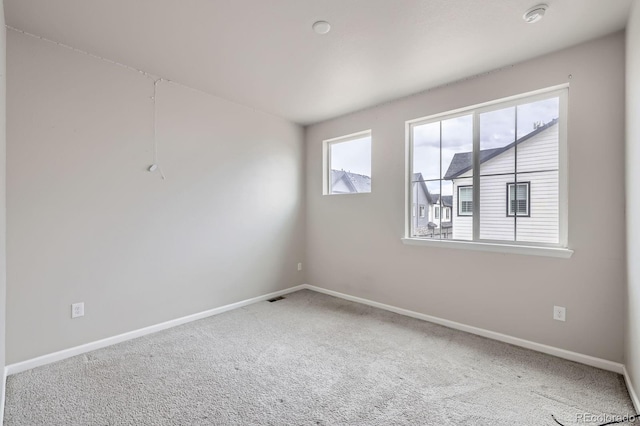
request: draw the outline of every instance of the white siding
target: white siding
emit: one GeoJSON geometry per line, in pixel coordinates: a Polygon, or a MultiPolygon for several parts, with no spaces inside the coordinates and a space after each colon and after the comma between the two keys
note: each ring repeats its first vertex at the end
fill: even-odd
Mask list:
{"type": "MultiPolygon", "coordinates": [[[[515,169],[515,155],[514,149],[509,149],[509,150],[485,162],[480,165],[480,174],[483,175],[497,174],[510,173],[514,173],[515,169]]],[[[471,172],[468,172],[462,176],[471,176],[471,172]]],[[[521,143],[518,148],[520,154],[521,143]]]]}
{"type": "MultiPolygon", "coordinates": [[[[491,240],[514,241],[514,218],[507,216],[507,183],[514,182],[515,177],[513,174],[507,175],[480,177],[480,239],[491,240]]],[[[513,161],[513,155],[511,157],[513,161]]]]}
{"type": "Polygon", "coordinates": [[[472,216],[458,216],[459,209],[458,208],[458,187],[461,186],[472,185],[472,179],[470,178],[465,178],[455,179],[454,184],[452,209],[452,217],[453,239],[464,240],[471,240],[473,237],[472,226],[473,228],[473,220],[472,216]]]}
{"type": "MultiPolygon", "coordinates": [[[[514,241],[514,236],[517,232],[517,241],[543,243],[559,243],[559,173],[555,171],[558,167],[558,126],[555,125],[518,145],[518,182],[530,182],[530,217],[518,217],[517,219],[507,216],[507,184],[515,181],[515,152],[513,148],[481,164],[480,191],[480,238],[487,240],[514,241]],[[505,174],[497,176],[483,176],[490,174],[505,174]]],[[[457,215],[457,186],[471,185],[471,170],[454,181],[454,196],[453,235],[454,239],[472,239],[472,217],[461,217],[457,215]]]]}
{"type": "Polygon", "coordinates": [[[555,125],[526,141],[518,145],[518,173],[536,171],[557,170],[559,158],[558,155],[559,144],[558,125],[555,125]]]}
{"type": "Polygon", "coordinates": [[[517,222],[517,240],[520,241],[546,243],[559,243],[559,194],[558,187],[559,177],[558,172],[541,172],[539,173],[527,174],[527,179],[530,179],[530,217],[518,217],[517,222]]]}

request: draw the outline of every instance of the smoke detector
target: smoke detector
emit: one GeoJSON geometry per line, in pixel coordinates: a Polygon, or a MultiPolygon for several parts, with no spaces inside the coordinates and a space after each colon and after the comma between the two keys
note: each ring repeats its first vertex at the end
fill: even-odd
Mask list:
{"type": "Polygon", "coordinates": [[[524,13],[523,18],[526,23],[535,23],[541,20],[545,14],[549,6],[546,4],[540,4],[531,8],[524,13]]]}
{"type": "Polygon", "coordinates": [[[326,34],[330,31],[331,27],[331,26],[328,22],[324,21],[316,21],[312,26],[314,32],[320,35],[322,35],[326,34]]]}

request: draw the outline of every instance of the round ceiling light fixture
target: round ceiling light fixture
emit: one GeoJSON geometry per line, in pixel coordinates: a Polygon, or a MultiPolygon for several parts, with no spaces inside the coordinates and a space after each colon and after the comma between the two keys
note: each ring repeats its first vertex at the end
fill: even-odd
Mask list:
{"type": "Polygon", "coordinates": [[[545,14],[549,6],[546,4],[540,4],[531,8],[524,13],[523,18],[526,23],[535,23],[541,20],[545,14]]]}
{"type": "Polygon", "coordinates": [[[316,21],[312,26],[314,32],[320,35],[322,35],[326,34],[330,31],[331,27],[331,26],[328,22],[324,21],[316,21]]]}

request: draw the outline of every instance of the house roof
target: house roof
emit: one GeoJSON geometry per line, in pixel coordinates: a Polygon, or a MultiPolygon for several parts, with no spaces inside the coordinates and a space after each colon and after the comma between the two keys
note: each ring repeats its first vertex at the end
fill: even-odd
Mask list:
{"type": "MultiPolygon", "coordinates": [[[[552,120],[548,123],[538,128],[514,142],[503,147],[483,150],[480,151],[480,162],[481,164],[507,151],[517,145],[541,133],[551,127],[557,124],[558,118],[552,120]]],[[[472,169],[472,165],[473,159],[472,152],[466,152],[455,154],[443,179],[450,180],[456,178],[472,169]]]]}
{"type": "MultiPolygon", "coordinates": [[[[453,197],[445,195],[446,196],[442,196],[442,204],[443,206],[452,207],[452,201],[453,197]]],[[[438,204],[440,200],[440,195],[438,194],[434,194],[433,196],[432,194],[433,202],[434,204],[438,204]]]]}
{"type": "MultiPolygon", "coordinates": [[[[440,194],[431,194],[427,187],[422,174],[420,173],[413,173],[413,183],[419,183],[426,195],[428,200],[429,204],[438,204],[440,200],[440,194]]],[[[449,207],[452,207],[453,196],[442,196],[442,205],[449,207]]]]}
{"type": "Polygon", "coordinates": [[[332,178],[332,183],[334,183],[341,179],[349,188],[351,192],[371,192],[371,177],[364,175],[348,172],[341,170],[331,170],[332,178]]]}
{"type": "Polygon", "coordinates": [[[420,173],[414,173],[413,176],[413,182],[418,182],[423,189],[423,190],[426,195],[429,204],[433,204],[433,197],[430,193],[427,187],[422,174],[420,173]]]}

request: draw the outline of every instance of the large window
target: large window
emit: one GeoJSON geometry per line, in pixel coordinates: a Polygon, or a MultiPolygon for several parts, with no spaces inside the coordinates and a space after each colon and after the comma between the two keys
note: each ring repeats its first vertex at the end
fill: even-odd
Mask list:
{"type": "Polygon", "coordinates": [[[371,193],[371,131],[366,131],[324,141],[323,146],[324,169],[323,174],[323,191],[324,195],[340,194],[371,193]]]}
{"type": "Polygon", "coordinates": [[[534,246],[566,247],[566,178],[565,173],[566,151],[566,116],[567,88],[556,88],[479,105],[408,122],[410,183],[407,209],[415,202],[427,202],[434,205],[433,210],[443,212],[446,205],[456,210],[449,221],[444,221],[444,214],[435,215],[433,222],[425,223],[411,216],[407,210],[409,221],[407,228],[408,237],[433,240],[451,240],[534,246]]]}

